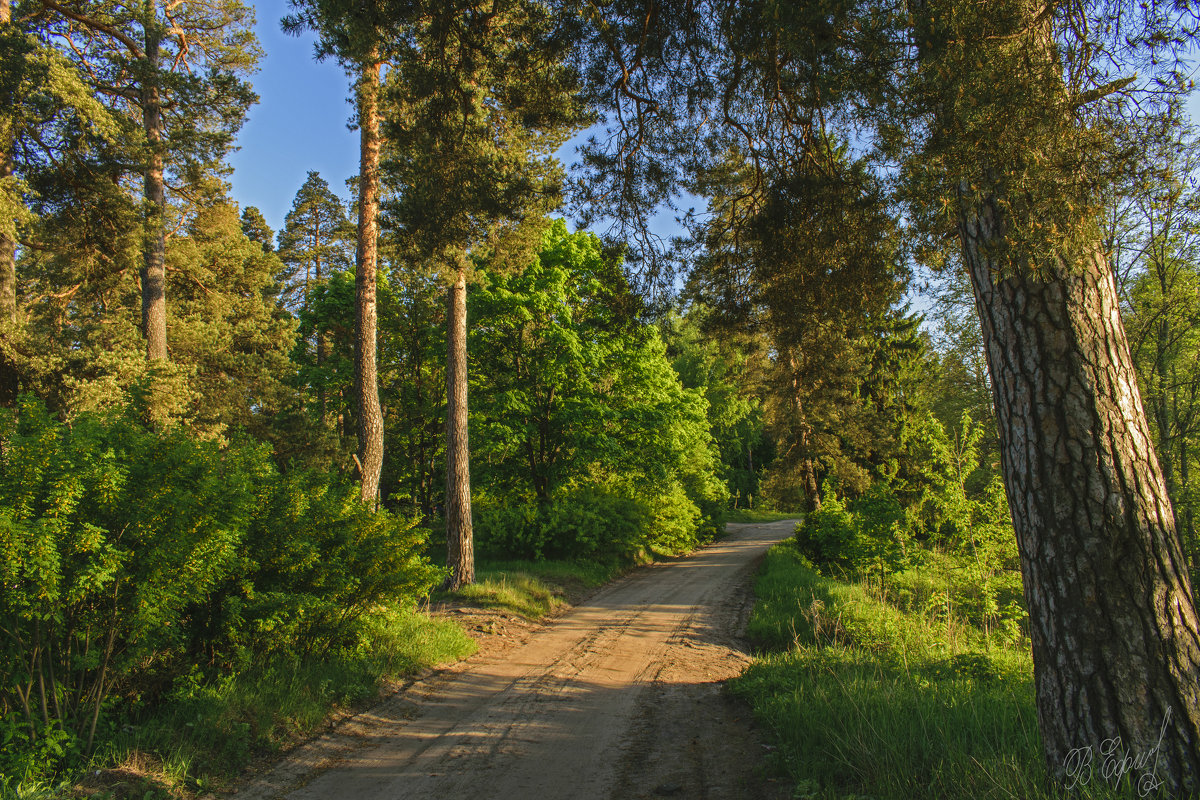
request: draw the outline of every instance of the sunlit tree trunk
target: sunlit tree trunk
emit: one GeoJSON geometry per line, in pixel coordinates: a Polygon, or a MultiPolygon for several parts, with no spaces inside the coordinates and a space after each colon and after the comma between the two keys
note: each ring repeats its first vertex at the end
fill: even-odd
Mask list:
{"type": "Polygon", "coordinates": [[[147,13],[150,18],[145,21],[145,63],[146,75],[141,90],[141,107],[148,152],[144,173],[144,256],[141,276],[143,329],[147,348],[147,357],[151,362],[168,358],[165,295],[165,190],[162,104],[158,81],[161,35],[154,19],[154,5],[150,4],[147,13]]]}
{"type": "MultiPolygon", "coordinates": [[[[17,318],[16,242],[0,229],[0,325],[15,325],[17,318]]],[[[17,370],[8,354],[0,350],[0,407],[12,407],[15,403],[19,386],[17,370]]],[[[6,121],[0,120],[0,182],[10,178],[13,173],[12,149],[14,132],[11,128],[13,124],[11,120],[6,121]]],[[[0,0],[0,26],[11,25],[11,0],[0,0]]],[[[15,98],[6,98],[6,102],[13,102],[15,98]]]]}
{"type": "Polygon", "coordinates": [[[451,571],[445,586],[452,591],[475,580],[469,468],[467,372],[467,314],[465,268],[460,266],[454,283],[447,292],[447,396],[446,449],[447,471],[445,509],[448,553],[447,564],[451,571]]]}
{"type": "Polygon", "coordinates": [[[1033,267],[994,260],[994,254],[1006,252],[1007,222],[995,202],[971,200],[964,184],[957,227],[982,322],[999,429],[1005,483],[1020,551],[1034,660],[1040,726],[1050,773],[1070,785],[1085,753],[1092,754],[1095,784],[1101,783],[1102,743],[1120,736],[1121,746],[1135,757],[1157,746],[1156,773],[1175,791],[1200,787],[1200,632],[1191,587],[1164,480],[1153,446],[1118,308],[1114,279],[1099,247],[1072,262],[1033,267]]]}
{"type": "Polygon", "coordinates": [[[363,67],[358,85],[360,141],[360,186],[356,281],[355,392],[358,448],[357,455],[361,481],[361,499],[368,503],[379,503],[384,443],[384,426],[378,390],[376,357],[377,325],[376,295],[379,195],[380,119],[378,105],[381,65],[377,58],[370,57],[363,67]]]}

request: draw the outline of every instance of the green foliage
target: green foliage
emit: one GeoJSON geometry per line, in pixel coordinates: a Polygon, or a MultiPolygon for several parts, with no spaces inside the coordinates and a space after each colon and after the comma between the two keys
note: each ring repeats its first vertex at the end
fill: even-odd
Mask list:
{"type": "Polygon", "coordinates": [[[441,576],[421,555],[428,532],[386,511],[373,511],[359,501],[356,488],[348,482],[333,482],[317,471],[295,470],[285,475],[271,475],[261,488],[262,501],[248,529],[243,551],[244,567],[218,607],[214,603],[198,640],[220,642],[219,636],[229,637],[227,658],[259,659],[291,654],[302,657],[357,645],[364,619],[379,605],[424,596],[441,576]]]}
{"type": "Polygon", "coordinates": [[[0,482],[0,545],[5,592],[0,601],[4,631],[0,697],[6,714],[22,715],[31,739],[45,728],[60,727],[90,745],[97,717],[116,695],[136,695],[171,675],[174,659],[187,645],[185,620],[190,607],[205,600],[237,564],[237,551],[256,506],[255,485],[269,470],[262,447],[243,447],[222,452],[215,443],[197,440],[180,431],[152,435],[126,416],[107,420],[83,415],[69,428],[53,421],[40,403],[25,397],[18,413],[3,416],[4,462],[0,482]]]}
{"type": "Polygon", "coordinates": [[[425,532],[385,512],[373,512],[356,501],[353,486],[320,473],[297,471],[281,477],[264,445],[197,439],[181,427],[151,432],[130,411],[78,416],[69,427],[54,420],[40,403],[25,396],[17,412],[0,412],[0,583],[6,587],[0,601],[0,700],[7,738],[27,746],[3,751],[16,761],[0,761],[0,773],[27,772],[37,762],[49,773],[75,749],[91,751],[99,720],[163,698],[176,685],[204,676],[199,664],[246,666],[273,655],[357,648],[370,627],[369,614],[382,603],[405,602],[427,593],[439,575],[420,555],[425,532]],[[59,755],[43,762],[28,761],[31,751],[59,755]]]}
{"type": "Polygon", "coordinates": [[[711,435],[719,453],[719,472],[736,505],[749,505],[760,492],[759,484],[763,469],[775,456],[773,443],[766,434],[763,401],[756,395],[755,372],[761,369],[761,356],[745,343],[704,334],[705,325],[712,315],[707,308],[694,304],[684,316],[670,315],[660,325],[672,365],[684,387],[702,392],[708,404],[707,416],[711,435]]]}
{"type": "Polygon", "coordinates": [[[652,527],[654,522],[648,502],[594,488],[583,488],[543,505],[535,504],[484,506],[477,515],[477,544],[483,554],[494,557],[541,559],[578,559],[610,563],[630,562],[643,556],[656,539],[652,532],[662,533],[661,528],[652,527]]]}
{"type": "Polygon", "coordinates": [[[758,599],[747,630],[754,639],[775,652],[761,656],[734,685],[736,692],[747,698],[779,746],[773,760],[795,782],[797,797],[841,797],[851,793],[896,799],[929,794],[951,798],[1051,797],[1045,777],[1035,710],[1031,660],[1026,642],[997,649],[987,634],[956,614],[949,623],[932,609],[910,608],[877,587],[822,578],[791,544],[783,544],[769,551],[755,589],[758,599]]]}
{"type": "Polygon", "coordinates": [[[797,528],[795,540],[801,552],[815,563],[823,567],[832,567],[842,571],[890,573],[906,563],[908,556],[908,541],[911,537],[906,511],[888,485],[882,482],[873,484],[863,496],[848,505],[836,496],[830,480],[825,485],[820,508],[807,514],[797,528]]]}
{"type": "Polygon", "coordinates": [[[585,233],[569,234],[563,221],[556,221],[545,234],[540,256],[523,271],[507,274],[485,273],[472,301],[471,353],[490,368],[473,372],[475,405],[472,413],[475,484],[480,501],[477,515],[481,547],[487,552],[537,558],[595,558],[607,561],[636,559],[651,551],[673,553],[687,550],[715,532],[715,520],[726,506],[728,493],[717,474],[719,457],[710,434],[709,405],[700,390],[683,388],[666,357],[666,349],[655,329],[628,319],[631,298],[618,264],[606,258],[596,237],[585,233]]]}

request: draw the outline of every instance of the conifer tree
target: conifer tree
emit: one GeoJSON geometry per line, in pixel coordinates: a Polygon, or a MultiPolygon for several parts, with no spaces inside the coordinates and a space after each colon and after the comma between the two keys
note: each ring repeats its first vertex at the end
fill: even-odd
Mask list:
{"type": "MultiPolygon", "coordinates": [[[[336,271],[348,270],[352,260],[351,243],[353,232],[342,203],[317,172],[310,171],[305,182],[298,191],[279,238],[279,255],[285,267],[277,277],[282,288],[280,300],[284,307],[299,315],[308,308],[310,293],[336,271]]],[[[311,345],[318,373],[325,361],[328,345],[326,335],[321,329],[314,329],[311,345]]],[[[317,403],[319,419],[327,419],[327,402],[325,386],[317,386],[317,403]]]]}
{"type": "Polygon", "coordinates": [[[168,182],[197,186],[221,163],[254,97],[248,85],[238,77],[252,69],[260,53],[251,29],[252,11],[237,0],[203,3],[162,4],[155,0],[131,7],[100,0],[37,0],[46,31],[65,52],[73,54],[93,91],[140,126],[138,139],[129,143],[131,159],[137,164],[142,178],[143,237],[141,279],[143,332],[149,361],[168,359],[165,258],[168,223],[168,182]]]}
{"type": "Polygon", "coordinates": [[[387,90],[389,108],[387,180],[394,197],[388,207],[390,221],[418,258],[442,275],[447,287],[447,331],[446,516],[450,589],[474,582],[474,567],[467,420],[467,288],[474,260],[490,253],[495,264],[529,259],[540,243],[542,214],[561,202],[561,171],[551,154],[585,118],[576,93],[576,74],[563,63],[564,47],[549,9],[539,3],[522,1],[501,3],[462,2],[445,6],[410,28],[406,50],[389,71],[387,90]]]}
{"type": "Polygon", "coordinates": [[[277,278],[282,286],[281,303],[295,313],[304,305],[306,297],[312,286],[320,283],[334,271],[348,269],[353,256],[350,247],[353,234],[343,203],[331,190],[327,182],[316,172],[310,171],[305,182],[297,192],[278,239],[278,254],[286,267],[277,278]]]}
{"type": "Polygon", "coordinates": [[[19,373],[24,371],[19,320],[17,249],[20,230],[36,220],[30,204],[39,202],[37,189],[49,189],[61,195],[83,177],[74,168],[83,153],[98,143],[113,144],[119,135],[118,124],[93,95],[73,63],[48,45],[39,32],[38,4],[29,2],[15,9],[9,0],[0,3],[0,326],[4,329],[0,351],[0,405],[11,406],[17,396],[19,373]],[[50,181],[45,180],[51,170],[57,173],[50,181]]]}
{"type": "Polygon", "coordinates": [[[242,231],[247,238],[261,245],[265,252],[273,252],[275,248],[275,236],[259,209],[254,206],[249,206],[243,209],[240,219],[242,231]]]}

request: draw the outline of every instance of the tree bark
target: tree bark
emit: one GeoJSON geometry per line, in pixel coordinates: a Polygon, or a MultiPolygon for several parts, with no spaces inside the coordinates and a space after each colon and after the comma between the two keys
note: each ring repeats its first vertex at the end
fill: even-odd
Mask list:
{"type": "MultiPolygon", "coordinates": [[[[168,359],[165,299],[165,193],[162,108],[157,76],[160,64],[160,35],[155,20],[149,18],[145,23],[145,49],[146,75],[141,90],[141,106],[148,151],[144,174],[144,227],[143,264],[141,275],[143,331],[146,339],[147,357],[151,362],[168,359]]],[[[148,13],[154,14],[152,4],[148,13]]]]}
{"type": "Polygon", "coordinates": [[[452,591],[475,581],[469,468],[466,323],[467,317],[465,267],[459,266],[456,282],[447,292],[447,394],[446,457],[447,462],[446,501],[447,564],[451,571],[445,587],[452,591]]]}
{"type": "MultiPolygon", "coordinates": [[[[0,230],[0,324],[15,332],[17,310],[16,241],[0,230]]],[[[6,335],[5,347],[0,352],[0,407],[15,407],[19,386],[19,376],[8,349],[12,343],[10,337],[6,335]]],[[[5,129],[0,129],[0,182],[9,178],[13,175],[12,149],[14,132],[11,128],[13,124],[11,119],[5,129]]],[[[0,25],[11,25],[11,0],[0,0],[0,25]]],[[[11,103],[14,98],[5,98],[11,103]]]]}
{"type": "Polygon", "coordinates": [[[1148,753],[1155,762],[1133,770],[1133,780],[1163,781],[1171,792],[1196,791],[1200,780],[1200,625],[1163,475],[1155,454],[1119,312],[1113,275],[1099,247],[1072,263],[1060,260],[1039,270],[995,258],[1005,252],[1006,222],[995,201],[968,202],[964,184],[957,227],[982,323],[999,429],[1005,485],[1018,541],[1032,641],[1040,727],[1050,773],[1068,786],[1089,776],[1102,783],[1102,744],[1119,736],[1121,750],[1134,758],[1148,753]]]}
{"type": "Polygon", "coordinates": [[[378,390],[376,354],[377,326],[376,291],[379,193],[380,123],[378,103],[381,63],[373,52],[363,67],[358,85],[360,141],[360,185],[356,272],[355,394],[357,413],[358,463],[361,481],[360,495],[363,502],[375,504],[379,502],[384,443],[383,419],[378,390]]]}
{"type": "Polygon", "coordinates": [[[1198,547],[1195,532],[1194,517],[1190,500],[1190,483],[1188,459],[1189,455],[1188,441],[1186,435],[1180,439],[1180,467],[1181,487],[1184,497],[1189,498],[1189,502],[1184,504],[1184,530],[1183,534],[1190,557],[1190,567],[1194,572],[1197,568],[1198,547]]]}

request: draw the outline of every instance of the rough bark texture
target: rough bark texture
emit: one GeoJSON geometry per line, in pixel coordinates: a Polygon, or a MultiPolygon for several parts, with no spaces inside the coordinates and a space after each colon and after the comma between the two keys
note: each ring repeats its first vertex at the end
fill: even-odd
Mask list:
{"type": "Polygon", "coordinates": [[[1118,752],[1134,759],[1127,772],[1145,788],[1160,779],[1174,792],[1200,789],[1200,626],[1163,476],[1154,450],[1119,312],[1112,272],[1099,248],[1075,264],[1059,263],[1036,276],[993,259],[989,254],[1004,251],[1005,223],[994,203],[963,204],[958,227],[982,322],[998,420],[1006,487],[1019,545],[1032,639],[1040,725],[1050,772],[1063,783],[1104,782],[1104,744],[1119,736],[1118,752]]]}
{"type": "MultiPolygon", "coordinates": [[[[16,274],[16,242],[0,231],[0,325],[14,325],[17,319],[16,274]]],[[[18,373],[10,357],[4,350],[0,350],[0,407],[14,407],[19,387],[18,373]]],[[[12,131],[0,127],[0,181],[9,178],[13,172],[11,148],[12,131]]],[[[0,0],[0,25],[11,24],[11,0],[0,0]]],[[[4,100],[11,102],[11,97],[4,100]]]]}
{"type": "Polygon", "coordinates": [[[456,281],[448,291],[447,305],[448,347],[446,380],[448,406],[447,410],[446,447],[447,472],[445,509],[448,552],[447,563],[451,570],[446,585],[451,591],[475,581],[469,467],[466,325],[467,319],[465,274],[460,267],[456,281]]]}
{"type": "Polygon", "coordinates": [[[148,360],[152,361],[168,359],[165,296],[165,194],[162,109],[160,93],[156,78],[159,65],[160,41],[158,32],[150,22],[146,27],[146,44],[145,57],[148,76],[141,89],[141,102],[144,132],[147,140],[148,155],[144,173],[144,259],[141,274],[143,331],[146,339],[148,360]]]}
{"type": "Polygon", "coordinates": [[[361,480],[361,497],[364,502],[375,503],[379,502],[384,443],[383,417],[378,394],[376,357],[377,323],[376,297],[380,150],[378,97],[381,65],[376,59],[371,59],[362,71],[358,87],[360,142],[360,187],[358,232],[356,260],[355,393],[357,413],[358,462],[361,480]]]}

